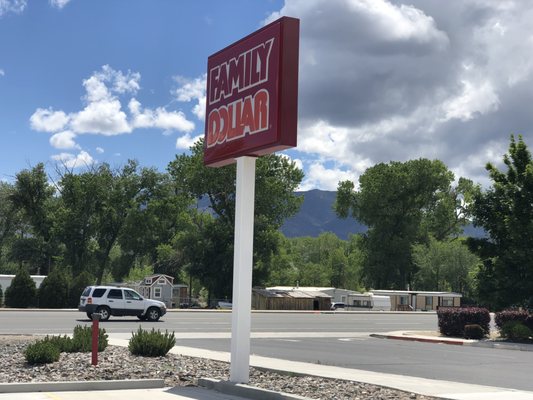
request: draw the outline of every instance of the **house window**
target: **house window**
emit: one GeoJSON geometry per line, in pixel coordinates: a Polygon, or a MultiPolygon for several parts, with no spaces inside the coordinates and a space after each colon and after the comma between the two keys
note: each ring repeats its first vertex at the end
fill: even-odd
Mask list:
{"type": "Polygon", "coordinates": [[[433,297],[429,296],[425,297],[425,306],[428,307],[432,307],[433,305],[433,297]]]}
{"type": "Polygon", "coordinates": [[[401,295],[403,296],[399,296],[399,304],[402,305],[407,305],[408,303],[408,296],[406,295],[401,295]]]}
{"type": "Polygon", "coordinates": [[[150,285],[152,284],[152,279],[150,278],[146,278],[145,280],[145,284],[150,285]]]}
{"type": "Polygon", "coordinates": [[[161,298],[161,287],[155,287],[154,290],[154,298],[161,298]]]}
{"type": "Polygon", "coordinates": [[[453,302],[453,298],[442,298],[442,306],[445,307],[453,307],[454,303],[453,302]]]}

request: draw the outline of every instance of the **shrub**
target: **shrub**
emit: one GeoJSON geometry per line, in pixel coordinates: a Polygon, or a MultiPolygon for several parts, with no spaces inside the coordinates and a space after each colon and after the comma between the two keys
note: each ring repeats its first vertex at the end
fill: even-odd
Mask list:
{"type": "Polygon", "coordinates": [[[73,340],[69,337],[65,335],[66,336],[47,336],[42,340],[49,343],[56,347],[61,352],[74,352],[75,350],[73,349],[74,345],[73,340]]]}
{"type": "MultiPolygon", "coordinates": [[[[72,347],[70,352],[92,352],[92,326],[83,326],[77,325],[74,329],[72,341],[72,347]]],[[[104,351],[108,344],[108,336],[105,329],[99,328],[98,352],[104,351]]]]}
{"type": "Polygon", "coordinates": [[[10,286],[6,289],[5,296],[5,303],[7,307],[22,308],[26,308],[36,303],[36,287],[35,283],[26,270],[21,269],[13,279],[10,286]]]}
{"type": "Polygon", "coordinates": [[[3,305],[3,292],[1,284],[0,286],[0,307],[4,306],[3,305]]]}
{"type": "Polygon", "coordinates": [[[164,334],[159,331],[155,331],[154,328],[149,332],[139,327],[138,331],[133,333],[128,346],[131,354],[136,355],[152,357],[164,356],[175,344],[175,338],[174,333],[169,334],[166,330],[164,334]]]}
{"type": "Polygon", "coordinates": [[[480,325],[476,324],[469,324],[464,326],[464,337],[467,339],[482,339],[485,335],[485,333],[483,329],[480,325]]]}
{"type": "Polygon", "coordinates": [[[504,310],[495,314],[495,322],[497,326],[500,331],[505,324],[509,322],[519,322],[531,329],[533,329],[533,316],[526,311],[514,310],[504,310]]]}
{"type": "Polygon", "coordinates": [[[500,335],[505,338],[515,341],[525,341],[530,339],[533,333],[530,329],[521,322],[514,320],[516,321],[509,321],[504,324],[500,329],[500,335]]]}
{"type": "Polygon", "coordinates": [[[43,340],[29,345],[24,353],[26,360],[29,364],[42,364],[55,362],[59,360],[60,350],[53,344],[49,341],[43,340]]]}
{"type": "Polygon", "coordinates": [[[39,308],[62,308],[67,306],[68,294],[68,280],[65,274],[56,268],[42,282],[38,290],[39,308]]]}
{"type": "Polygon", "coordinates": [[[509,322],[518,321],[524,323],[527,317],[528,317],[528,313],[526,311],[512,310],[505,310],[500,312],[495,313],[495,322],[498,328],[500,329],[509,322]]]}
{"type": "Polygon", "coordinates": [[[465,325],[476,324],[480,326],[485,334],[489,334],[490,314],[487,309],[474,307],[468,308],[441,308],[437,311],[439,331],[446,336],[452,336],[463,337],[464,333],[465,325]]]}

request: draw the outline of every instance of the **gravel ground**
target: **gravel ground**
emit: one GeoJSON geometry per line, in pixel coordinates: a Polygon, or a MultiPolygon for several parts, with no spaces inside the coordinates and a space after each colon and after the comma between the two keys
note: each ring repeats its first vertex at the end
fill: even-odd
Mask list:
{"type": "MultiPolygon", "coordinates": [[[[91,353],[62,353],[58,362],[37,366],[27,365],[23,353],[28,344],[36,340],[30,336],[0,336],[0,383],[25,382],[44,382],[86,380],[147,379],[164,379],[166,386],[181,386],[196,385],[198,378],[205,377],[227,380],[229,376],[229,363],[170,354],[164,357],[155,358],[132,356],[126,347],[110,346],[99,354],[98,366],[91,366],[91,353]]],[[[435,400],[435,398],[363,383],[314,377],[281,374],[250,368],[250,385],[287,393],[297,394],[311,399],[324,400],[412,400],[435,400]]]]}

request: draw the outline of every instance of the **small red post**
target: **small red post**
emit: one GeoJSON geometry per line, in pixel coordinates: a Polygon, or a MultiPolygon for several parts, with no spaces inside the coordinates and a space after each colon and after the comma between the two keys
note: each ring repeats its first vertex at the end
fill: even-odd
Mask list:
{"type": "Polygon", "coordinates": [[[92,365],[95,366],[98,364],[98,351],[99,329],[99,324],[100,314],[98,313],[93,313],[92,316],[93,323],[92,326],[92,365]]]}

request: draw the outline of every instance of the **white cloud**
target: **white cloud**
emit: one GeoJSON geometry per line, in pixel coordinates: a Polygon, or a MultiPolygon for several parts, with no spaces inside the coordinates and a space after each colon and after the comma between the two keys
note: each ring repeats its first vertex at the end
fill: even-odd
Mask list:
{"type": "Polygon", "coordinates": [[[55,111],[51,109],[38,108],[30,118],[31,127],[35,130],[55,133],[50,139],[51,145],[56,148],[66,149],[79,148],[73,139],[77,136],[84,134],[94,134],[109,136],[127,134],[138,128],[153,128],[162,130],[166,135],[176,131],[187,133],[193,132],[195,126],[182,111],[169,110],[164,107],[150,108],[143,108],[142,104],[134,97],[140,90],[140,81],[141,77],[139,73],[130,71],[124,72],[115,70],[106,64],[100,70],[95,72],[82,82],[86,94],[82,97],[86,105],[79,111],[67,114],[63,111],[55,111]],[[123,101],[127,101],[126,109],[122,108],[123,101]]]}
{"type": "Polygon", "coordinates": [[[67,5],[70,1],[71,0],[49,0],[49,2],[51,6],[56,8],[61,9],[67,5]]]}
{"type": "Polygon", "coordinates": [[[206,96],[206,80],[208,75],[204,74],[200,77],[190,79],[180,76],[175,76],[174,79],[180,86],[174,91],[174,93],[178,101],[185,102],[197,101],[197,104],[193,108],[193,112],[199,120],[205,120],[206,96]]]}
{"type": "Polygon", "coordinates": [[[331,168],[326,168],[321,162],[313,162],[309,167],[304,179],[298,190],[304,191],[316,188],[320,188],[324,190],[331,190],[333,191],[337,189],[337,185],[339,181],[348,180],[354,180],[356,176],[352,173],[335,167],[331,168]]]}
{"type": "Polygon", "coordinates": [[[55,134],[50,137],[50,143],[54,148],[59,149],[80,149],[80,147],[75,141],[76,136],[73,132],[69,131],[64,131],[55,134]]]}
{"type": "Polygon", "coordinates": [[[179,111],[168,111],[161,107],[154,110],[148,109],[143,109],[140,103],[135,99],[131,99],[128,106],[131,114],[133,118],[131,124],[133,128],[158,128],[170,131],[191,132],[195,127],[194,123],[188,120],[183,112],[179,111]]]}
{"type": "Polygon", "coordinates": [[[103,99],[98,101],[89,103],[82,111],[72,114],[70,128],[77,133],[92,133],[101,134],[107,136],[118,135],[131,132],[132,128],[128,122],[126,114],[121,109],[121,102],[117,99],[103,99]]]}
{"type": "Polygon", "coordinates": [[[0,76],[5,76],[5,71],[2,69],[0,69],[0,76]]]}
{"type": "Polygon", "coordinates": [[[91,165],[96,162],[91,156],[90,154],[84,151],[81,151],[76,155],[69,153],[61,153],[57,155],[53,155],[52,159],[60,163],[68,168],[75,168],[86,167],[91,165]]]}
{"type": "Polygon", "coordinates": [[[19,14],[23,12],[27,5],[27,0],[0,0],[0,17],[1,17],[5,14],[11,12],[19,14]]]}
{"type": "Polygon", "coordinates": [[[100,147],[96,147],[96,149],[95,149],[97,153],[102,154],[104,153],[104,149],[100,147]]]}
{"type": "Polygon", "coordinates": [[[184,135],[179,137],[176,142],[176,149],[183,150],[187,150],[195,143],[201,138],[203,137],[203,135],[193,136],[192,136],[188,133],[184,135]]]}
{"type": "Polygon", "coordinates": [[[463,81],[463,91],[456,97],[451,99],[444,105],[445,119],[457,118],[466,121],[475,117],[477,113],[484,114],[489,112],[496,111],[499,105],[499,99],[491,82],[486,81],[476,86],[471,82],[467,81],[463,81]]]}
{"type": "Polygon", "coordinates": [[[30,118],[30,122],[31,128],[38,131],[51,132],[56,132],[62,130],[66,126],[69,121],[69,117],[62,111],[54,111],[50,108],[51,109],[46,109],[38,108],[30,118]]]}

